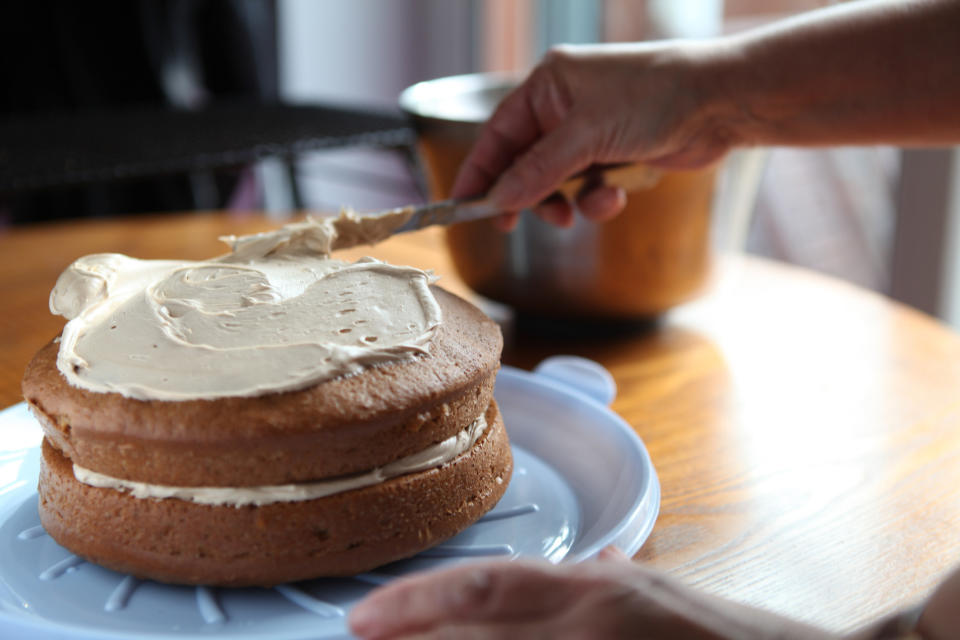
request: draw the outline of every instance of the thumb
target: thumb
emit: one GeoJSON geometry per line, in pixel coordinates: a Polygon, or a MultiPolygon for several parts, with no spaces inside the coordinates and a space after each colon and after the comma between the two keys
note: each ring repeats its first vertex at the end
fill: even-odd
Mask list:
{"type": "Polygon", "coordinates": [[[538,140],[513,163],[499,178],[490,191],[490,199],[504,210],[514,211],[533,206],[547,198],[568,177],[588,166],[595,160],[594,132],[588,124],[573,116],[538,140]]]}

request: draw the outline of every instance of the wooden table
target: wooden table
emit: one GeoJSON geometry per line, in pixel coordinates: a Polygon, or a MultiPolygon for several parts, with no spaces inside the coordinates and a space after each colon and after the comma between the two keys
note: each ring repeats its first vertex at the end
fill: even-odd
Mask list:
{"type": "MultiPolygon", "coordinates": [[[[564,338],[522,334],[509,336],[504,362],[529,368],[551,353],[570,353],[592,358],[610,369],[620,389],[613,407],[646,442],[662,483],[662,509],[653,533],[637,557],[708,591],[842,631],[922,598],[951,566],[960,561],[960,338],[931,319],[877,295],[807,272],[756,259],[727,259],[707,296],[675,311],[653,330],[564,338]]],[[[34,351],[58,332],[63,320],[48,314],[46,298],[60,271],[79,255],[112,250],[140,257],[204,258],[221,252],[216,236],[267,229],[274,224],[256,215],[233,217],[211,213],[60,224],[0,232],[0,407],[20,401],[19,375],[34,351]]],[[[347,255],[370,254],[392,262],[436,269],[447,287],[469,295],[454,273],[437,231],[425,231],[347,255]]]]}

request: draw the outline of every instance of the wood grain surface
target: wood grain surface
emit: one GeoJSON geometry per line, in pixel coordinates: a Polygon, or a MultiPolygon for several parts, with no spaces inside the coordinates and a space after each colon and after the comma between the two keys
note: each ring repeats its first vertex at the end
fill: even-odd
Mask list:
{"type": "MultiPolygon", "coordinates": [[[[960,338],[937,322],[882,297],[827,278],[766,261],[741,257],[723,260],[705,297],[671,312],[656,325],[568,327],[551,322],[507,321],[505,363],[528,368],[550,354],[567,353],[590,357],[610,369],[620,390],[612,408],[633,426],[650,451],[663,488],[661,514],[652,535],[637,557],[707,591],[842,631],[921,599],[960,558],[960,338]]],[[[222,252],[217,235],[265,230],[276,224],[256,215],[234,216],[212,213],[147,217],[19,228],[0,232],[0,406],[20,401],[19,378],[31,354],[58,332],[64,320],[49,315],[46,299],[60,271],[81,254],[111,251],[142,257],[203,258],[222,252]]],[[[447,288],[470,295],[453,272],[439,231],[429,230],[391,240],[377,247],[344,252],[344,258],[367,254],[396,263],[434,268],[447,288]]]]}

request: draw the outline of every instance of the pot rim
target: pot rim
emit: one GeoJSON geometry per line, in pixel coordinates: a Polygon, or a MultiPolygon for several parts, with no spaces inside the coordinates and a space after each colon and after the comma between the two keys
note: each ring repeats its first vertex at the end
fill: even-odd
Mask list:
{"type": "Polygon", "coordinates": [[[452,123],[478,124],[484,122],[490,114],[483,117],[466,116],[467,110],[462,110],[451,116],[449,106],[454,98],[498,90],[505,92],[518,84],[524,76],[519,72],[482,72],[441,77],[416,83],[401,91],[398,101],[401,110],[416,119],[452,123]]]}

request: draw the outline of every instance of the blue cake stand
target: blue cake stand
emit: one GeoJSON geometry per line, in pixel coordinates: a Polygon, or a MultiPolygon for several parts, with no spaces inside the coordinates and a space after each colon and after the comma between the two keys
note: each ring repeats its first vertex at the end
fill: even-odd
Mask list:
{"type": "Polygon", "coordinates": [[[345,614],[372,589],[401,575],[487,558],[541,557],[553,562],[582,562],[612,543],[631,555],[639,549],[654,526],[660,503],[659,483],[647,451],[632,429],[608,407],[617,392],[610,374],[597,363],[568,355],[547,359],[532,373],[504,366],[499,374],[495,393],[513,446],[515,468],[511,483],[498,505],[478,522],[454,538],[411,559],[350,578],[321,579],[267,588],[226,588],[171,586],[126,576],[88,563],[54,542],[40,526],[36,506],[41,430],[22,403],[0,412],[0,638],[88,639],[93,638],[228,638],[258,640],[349,638],[345,614]]]}

